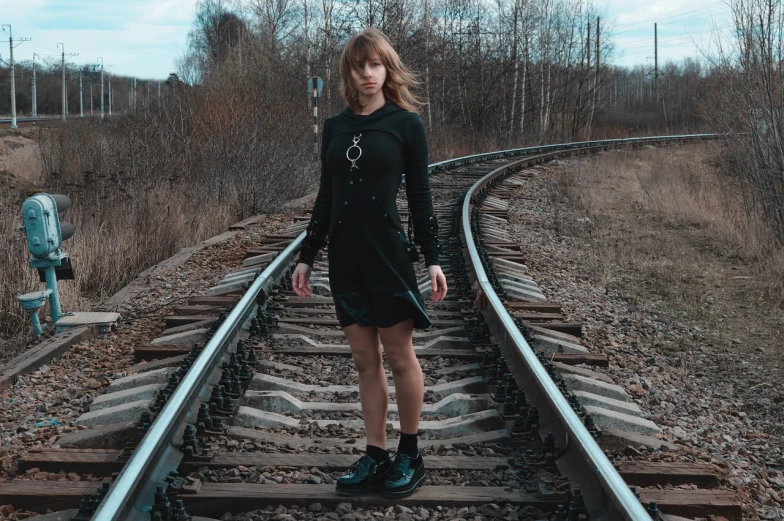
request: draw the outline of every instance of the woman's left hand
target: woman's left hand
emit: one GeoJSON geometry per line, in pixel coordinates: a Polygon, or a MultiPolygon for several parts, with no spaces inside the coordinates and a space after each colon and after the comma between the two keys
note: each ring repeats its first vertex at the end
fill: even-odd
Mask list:
{"type": "Polygon", "coordinates": [[[447,293],[447,286],[446,279],[439,265],[428,265],[428,271],[431,278],[431,300],[434,302],[438,302],[444,299],[447,293]]]}

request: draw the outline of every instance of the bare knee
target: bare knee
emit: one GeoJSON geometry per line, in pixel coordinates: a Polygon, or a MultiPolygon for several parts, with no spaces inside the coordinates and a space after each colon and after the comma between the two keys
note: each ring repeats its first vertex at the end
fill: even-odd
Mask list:
{"type": "Polygon", "coordinates": [[[355,324],[344,329],[351,348],[352,358],[357,368],[358,372],[363,373],[369,371],[373,371],[383,367],[380,347],[377,329],[373,326],[360,327],[355,324]]]}
{"type": "Polygon", "coordinates": [[[369,348],[352,349],[352,358],[359,373],[377,370],[383,367],[380,349],[379,347],[369,348]]]}
{"type": "Polygon", "coordinates": [[[403,374],[413,369],[419,365],[413,351],[413,346],[409,345],[391,345],[385,344],[384,347],[386,355],[390,368],[394,374],[403,374]]]}
{"type": "Polygon", "coordinates": [[[414,353],[412,338],[412,326],[413,320],[410,319],[389,328],[379,328],[379,335],[389,364],[391,369],[394,374],[402,374],[418,367],[418,362],[414,353]]]}

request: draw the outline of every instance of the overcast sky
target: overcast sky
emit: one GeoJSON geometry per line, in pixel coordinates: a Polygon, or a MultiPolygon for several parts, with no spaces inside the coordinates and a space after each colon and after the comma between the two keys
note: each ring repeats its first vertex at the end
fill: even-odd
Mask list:
{"type": "MultiPolygon", "coordinates": [[[[95,63],[101,55],[107,69],[116,74],[163,80],[175,69],[175,59],[182,55],[187,45],[187,35],[192,23],[197,0],[135,0],[120,2],[101,0],[0,0],[0,24],[12,24],[14,40],[23,37],[32,39],[14,48],[15,61],[31,60],[34,52],[50,64],[60,60],[59,42],[63,42],[66,54],[79,53],[69,60],[73,64],[95,63]]],[[[644,64],[652,69],[654,52],[654,22],[658,22],[660,63],[699,55],[699,47],[707,46],[714,25],[728,34],[729,7],[721,0],[596,0],[597,4],[611,26],[616,49],[613,62],[622,65],[644,64]]],[[[8,31],[0,34],[5,44],[0,43],[0,58],[8,60],[8,31]]]]}
{"type": "Polygon", "coordinates": [[[730,36],[730,9],[724,0],[605,0],[596,4],[606,13],[609,24],[612,28],[612,39],[616,46],[613,62],[620,65],[646,64],[652,70],[654,54],[654,23],[658,24],[658,52],[660,65],[669,60],[678,61],[689,56],[697,57],[710,48],[711,38],[716,35],[730,36]]]}

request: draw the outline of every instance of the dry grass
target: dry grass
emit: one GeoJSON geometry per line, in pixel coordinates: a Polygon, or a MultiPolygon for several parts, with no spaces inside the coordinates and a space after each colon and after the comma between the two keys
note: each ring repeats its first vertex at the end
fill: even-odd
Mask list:
{"type": "MultiPolygon", "coordinates": [[[[72,209],[63,214],[62,220],[77,224],[77,233],[65,242],[63,248],[72,260],[76,278],[72,281],[62,281],[59,286],[63,310],[89,310],[97,302],[106,298],[128,283],[142,270],[173,255],[181,248],[222,232],[233,221],[228,206],[215,203],[193,209],[183,187],[173,187],[169,190],[151,191],[125,201],[115,201],[111,211],[103,215],[93,211],[88,196],[74,197],[72,209]]],[[[0,320],[6,340],[0,344],[0,361],[18,354],[33,337],[28,319],[16,300],[16,295],[44,288],[35,271],[28,267],[29,254],[26,247],[24,233],[17,230],[21,223],[18,204],[5,204],[0,206],[0,233],[6,246],[0,254],[0,275],[4,283],[0,286],[0,320]]],[[[48,321],[48,307],[40,314],[43,321],[48,321]]]]}
{"type": "Polygon", "coordinates": [[[21,147],[12,151],[7,157],[5,164],[5,169],[17,178],[35,184],[39,184],[41,180],[41,172],[40,157],[34,142],[26,146],[21,147]]]}
{"type": "MultiPolygon", "coordinates": [[[[21,225],[20,206],[26,196],[38,191],[67,194],[73,205],[61,218],[76,225],[76,235],[62,246],[73,262],[76,279],[59,285],[63,310],[89,310],[93,305],[116,292],[145,269],[175,254],[178,250],[225,231],[228,225],[251,215],[278,212],[284,202],[313,191],[309,184],[316,176],[311,146],[300,146],[312,136],[300,129],[308,128],[278,105],[260,104],[256,112],[228,113],[239,105],[208,106],[209,110],[200,110],[203,99],[176,100],[161,108],[152,106],[134,117],[119,117],[105,123],[83,122],[37,130],[34,142],[16,133],[0,133],[0,234],[6,243],[0,262],[0,362],[22,351],[32,338],[30,323],[16,299],[17,295],[44,288],[29,266],[24,234],[17,229],[21,225]]],[[[41,313],[42,321],[48,320],[48,308],[41,313]]]]}
{"type": "Polygon", "coordinates": [[[689,300],[694,313],[698,315],[703,307],[702,295],[683,293],[682,282],[710,277],[712,264],[721,259],[736,264],[734,280],[744,280],[760,294],[777,299],[784,297],[781,280],[784,273],[784,251],[774,246],[769,232],[759,220],[747,217],[731,183],[721,176],[713,159],[721,152],[718,143],[693,146],[642,149],[638,151],[611,151],[572,163],[567,167],[557,169],[553,182],[553,197],[564,198],[584,213],[585,218],[557,224],[587,239],[589,260],[594,279],[609,290],[623,288],[631,296],[625,271],[637,272],[645,285],[653,286],[662,297],[675,296],[689,300]],[[618,219],[618,214],[624,214],[626,219],[618,219]]]}
{"type": "Polygon", "coordinates": [[[569,269],[609,294],[609,302],[620,297],[626,305],[610,306],[619,322],[630,321],[639,333],[626,338],[631,350],[638,342],[651,357],[656,353],[666,356],[662,369],[672,376],[681,368],[714,398],[721,397],[749,414],[754,424],[771,436],[765,442],[778,449],[783,444],[781,407],[784,397],[775,385],[784,377],[781,361],[781,331],[784,326],[784,293],[780,284],[784,271],[784,254],[774,237],[756,218],[747,219],[734,186],[723,177],[718,159],[724,151],[719,143],[612,152],[568,162],[546,170],[551,173],[551,203],[561,207],[559,216],[569,269]]]}

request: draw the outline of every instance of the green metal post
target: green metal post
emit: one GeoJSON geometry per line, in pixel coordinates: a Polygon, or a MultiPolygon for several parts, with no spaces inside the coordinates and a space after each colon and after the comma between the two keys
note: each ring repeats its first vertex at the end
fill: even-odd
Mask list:
{"type": "Polygon", "coordinates": [[[37,311],[29,312],[30,317],[34,328],[34,332],[36,336],[40,337],[42,333],[42,327],[38,315],[37,311]]]}
{"type": "Polygon", "coordinates": [[[57,281],[54,267],[45,267],[43,269],[45,273],[46,284],[47,288],[52,290],[52,293],[49,297],[50,310],[53,323],[56,323],[59,319],[61,315],[61,311],[59,297],[57,281]]]}

